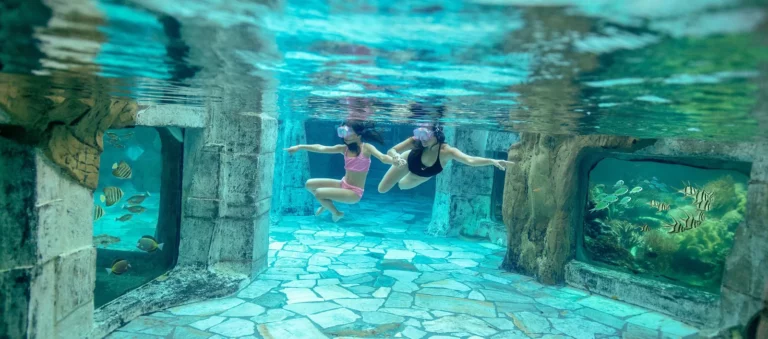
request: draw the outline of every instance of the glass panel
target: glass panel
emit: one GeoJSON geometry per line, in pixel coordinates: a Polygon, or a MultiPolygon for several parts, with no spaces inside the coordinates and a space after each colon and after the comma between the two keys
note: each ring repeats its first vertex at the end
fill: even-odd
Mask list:
{"type": "Polygon", "coordinates": [[[95,306],[99,307],[121,295],[163,274],[171,268],[176,256],[176,237],[178,225],[172,222],[159,228],[162,213],[177,214],[176,210],[161,212],[166,201],[163,196],[169,190],[163,190],[164,179],[164,161],[181,161],[180,157],[167,160],[168,151],[167,138],[181,145],[167,129],[162,131],[149,127],[138,127],[133,129],[110,130],[103,136],[104,151],[101,157],[99,184],[94,194],[94,245],[97,249],[97,261],[95,299],[95,306]]]}
{"type": "Polygon", "coordinates": [[[725,258],[732,247],[734,232],[744,218],[747,197],[746,192],[748,177],[736,171],[700,169],[682,165],[664,164],[650,161],[634,162],[611,159],[602,160],[589,174],[589,195],[585,213],[584,233],[584,248],[588,261],[605,264],[645,277],[719,294],[725,258]]]}

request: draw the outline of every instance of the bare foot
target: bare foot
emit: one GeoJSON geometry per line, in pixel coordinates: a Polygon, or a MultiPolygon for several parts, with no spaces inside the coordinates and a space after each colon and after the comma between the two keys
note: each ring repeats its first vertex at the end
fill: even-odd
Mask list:
{"type": "Polygon", "coordinates": [[[315,213],[315,216],[319,216],[320,215],[325,211],[325,208],[321,206],[321,207],[318,208],[315,213]]]}
{"type": "Polygon", "coordinates": [[[344,217],[344,213],[343,212],[339,212],[339,214],[333,214],[332,217],[333,222],[337,222],[344,217]]]}

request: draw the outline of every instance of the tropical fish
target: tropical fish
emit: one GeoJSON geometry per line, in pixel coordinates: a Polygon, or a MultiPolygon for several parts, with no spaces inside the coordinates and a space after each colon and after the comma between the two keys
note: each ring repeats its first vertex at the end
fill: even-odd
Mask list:
{"type": "Polygon", "coordinates": [[[153,236],[143,235],[137,243],[137,247],[143,251],[148,252],[153,252],[158,249],[162,250],[165,244],[162,243],[158,244],[155,238],[151,237],[153,236]]]}
{"type": "Polygon", "coordinates": [[[677,192],[682,194],[686,197],[692,196],[696,196],[696,195],[699,190],[690,184],[690,182],[687,183],[683,182],[684,187],[682,189],[678,190],[677,191],[677,192]]]}
{"type": "Polygon", "coordinates": [[[541,191],[541,187],[537,188],[536,188],[531,191],[536,192],[537,192],[541,191]]]}
{"type": "Polygon", "coordinates": [[[627,197],[622,198],[620,202],[619,203],[620,205],[624,205],[625,207],[629,206],[627,205],[631,200],[632,198],[627,196],[627,197]]]}
{"type": "Polygon", "coordinates": [[[151,196],[149,192],[145,192],[145,194],[134,195],[127,200],[128,204],[135,205],[141,204],[147,197],[151,196]]]}
{"type": "Polygon", "coordinates": [[[605,200],[605,198],[609,195],[605,193],[600,193],[596,198],[597,201],[601,201],[605,200]]]}
{"type": "Polygon", "coordinates": [[[685,225],[685,230],[689,230],[691,229],[698,228],[699,225],[700,227],[701,222],[697,220],[692,216],[686,212],[683,212],[686,214],[686,218],[682,219],[682,221],[685,225]]]}
{"type": "Polygon", "coordinates": [[[670,209],[670,205],[667,203],[663,203],[655,200],[651,200],[648,204],[652,207],[657,208],[658,211],[665,211],[670,209]]]}
{"type": "Polygon", "coordinates": [[[120,275],[126,272],[131,266],[128,260],[122,259],[115,259],[112,264],[110,268],[106,268],[106,269],[109,275],[110,274],[120,275]]]}
{"type": "Polygon", "coordinates": [[[701,210],[697,211],[697,216],[696,214],[697,220],[702,222],[706,220],[706,212],[701,210]]]}
{"type": "Polygon", "coordinates": [[[610,194],[612,195],[607,195],[603,201],[610,203],[612,203],[618,201],[618,197],[616,195],[610,194]]]}
{"type": "Polygon", "coordinates": [[[94,205],[94,210],[93,221],[96,221],[103,217],[105,213],[104,209],[99,205],[94,205]]]}
{"type": "Polygon", "coordinates": [[[130,220],[132,218],[133,214],[126,214],[120,217],[115,219],[115,220],[123,222],[130,220]]]}
{"type": "Polygon", "coordinates": [[[95,246],[99,246],[108,247],[108,245],[119,242],[120,238],[108,235],[109,234],[100,234],[102,235],[93,236],[93,242],[95,246]]]}
{"type": "Polygon", "coordinates": [[[638,186],[636,188],[635,186],[632,190],[631,189],[629,193],[632,194],[638,193],[642,191],[643,189],[642,187],[638,186]]]}
{"type": "Polygon", "coordinates": [[[665,224],[663,227],[667,228],[671,228],[671,229],[668,233],[670,234],[681,233],[685,231],[685,224],[680,222],[679,220],[673,218],[673,223],[669,224],[669,223],[665,224]]]}
{"type": "Polygon", "coordinates": [[[620,196],[625,194],[629,191],[627,187],[622,187],[618,189],[614,192],[614,195],[620,196]]]}
{"type": "Polygon", "coordinates": [[[614,186],[612,187],[619,187],[623,185],[624,185],[624,181],[622,180],[618,180],[614,186]]]}
{"type": "Polygon", "coordinates": [[[99,200],[107,205],[105,206],[111,206],[118,202],[122,198],[124,194],[122,190],[119,187],[112,186],[103,188],[104,195],[103,193],[99,200]]]}
{"type": "Polygon", "coordinates": [[[647,232],[651,230],[649,226],[646,224],[644,224],[644,225],[640,227],[641,231],[643,232],[647,232]]]}
{"type": "Polygon", "coordinates": [[[124,205],[123,208],[133,213],[139,214],[144,212],[146,209],[145,207],[136,205],[134,206],[128,206],[124,205]]]}
{"type": "Polygon", "coordinates": [[[589,212],[593,212],[607,208],[610,204],[611,203],[604,201],[602,201],[598,203],[593,209],[589,210],[589,212]]]}
{"type": "Polygon", "coordinates": [[[120,163],[114,163],[112,166],[112,174],[116,177],[120,179],[130,179],[132,176],[132,170],[130,166],[124,161],[120,161],[120,163]]]}

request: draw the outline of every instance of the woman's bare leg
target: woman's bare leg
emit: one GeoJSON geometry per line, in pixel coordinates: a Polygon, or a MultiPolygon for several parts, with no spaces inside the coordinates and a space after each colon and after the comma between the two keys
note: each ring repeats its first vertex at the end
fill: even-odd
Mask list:
{"type": "MultiPolygon", "coordinates": [[[[398,167],[393,164],[386,173],[382,179],[378,187],[379,193],[385,193],[389,191],[404,177],[409,173],[408,166],[406,165],[398,167]]],[[[410,150],[400,155],[404,158],[408,158],[407,157],[410,152],[410,150]]]]}
{"type": "Polygon", "coordinates": [[[315,192],[315,196],[323,207],[328,210],[333,214],[332,218],[335,223],[345,215],[337,209],[334,204],[333,201],[349,204],[354,204],[360,201],[361,197],[351,190],[339,188],[318,188],[315,192]]]}
{"type": "Polygon", "coordinates": [[[322,201],[316,197],[316,193],[317,190],[321,188],[341,188],[341,181],[333,179],[309,179],[305,184],[305,188],[317,198],[321,205],[321,207],[316,210],[315,215],[318,216],[324,212],[326,208],[322,201]]]}
{"type": "Polygon", "coordinates": [[[409,172],[398,182],[398,187],[402,190],[406,190],[414,188],[431,179],[431,177],[422,177],[409,172]]]}

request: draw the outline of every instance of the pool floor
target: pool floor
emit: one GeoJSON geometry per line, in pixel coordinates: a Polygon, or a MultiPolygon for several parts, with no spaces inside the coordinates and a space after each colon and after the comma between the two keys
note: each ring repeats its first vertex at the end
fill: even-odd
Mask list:
{"type": "Polygon", "coordinates": [[[543,285],[526,276],[498,270],[506,249],[485,241],[457,238],[437,238],[426,235],[425,231],[430,215],[422,206],[399,201],[396,209],[378,210],[383,202],[369,201],[355,206],[342,206],[349,215],[338,224],[331,223],[329,215],[318,217],[285,217],[270,229],[270,268],[246,288],[229,297],[185,305],[140,317],[111,334],[108,338],[366,338],[679,338],[696,335],[697,329],[655,312],[569,287],[543,285]]]}

